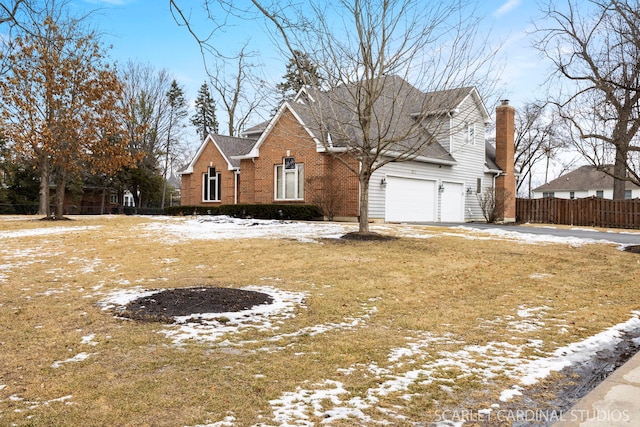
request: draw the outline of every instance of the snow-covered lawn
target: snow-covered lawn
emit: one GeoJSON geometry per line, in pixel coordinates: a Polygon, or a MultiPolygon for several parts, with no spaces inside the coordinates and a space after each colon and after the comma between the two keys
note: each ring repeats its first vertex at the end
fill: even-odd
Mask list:
{"type": "MultiPolygon", "coordinates": [[[[510,314],[477,320],[480,328],[503,327],[512,335],[503,341],[491,341],[481,345],[463,341],[455,334],[424,331],[406,334],[404,345],[388,349],[386,362],[347,363],[322,380],[310,382],[301,377],[298,386],[268,401],[272,411],[255,420],[254,426],[313,426],[318,416],[326,426],[341,420],[351,419],[356,425],[399,424],[409,420],[402,407],[387,404],[385,398],[393,393],[408,402],[417,397],[416,388],[438,383],[444,392],[454,392],[456,378],[447,377],[446,373],[459,372],[458,379],[473,377],[476,381],[489,382],[498,376],[509,376],[511,384],[502,391],[498,400],[479,410],[489,414],[520,394],[522,389],[569,365],[583,362],[600,350],[615,345],[624,331],[640,330],[640,311],[629,311],[627,319],[591,336],[548,351],[542,338],[532,339],[532,335],[550,330],[563,335],[569,326],[563,320],[549,315],[550,307],[543,304],[514,306],[510,314]],[[345,379],[357,374],[371,377],[376,385],[356,394],[345,383],[345,379]]],[[[177,318],[173,325],[158,326],[158,332],[178,349],[193,345],[205,345],[245,354],[282,351],[295,347],[298,339],[366,328],[378,309],[379,298],[372,298],[360,303],[359,311],[336,321],[305,325],[296,330],[281,332],[282,326],[301,310],[306,310],[310,291],[294,291],[278,288],[279,277],[258,278],[259,283],[245,288],[266,293],[272,296],[274,303],[235,313],[202,313],[197,320],[188,316],[177,318]],[[259,333],[256,339],[229,339],[249,330],[259,333]]],[[[240,240],[258,238],[285,240],[321,245],[357,228],[354,224],[339,223],[243,220],[226,217],[158,217],[142,221],[131,228],[129,233],[139,239],[170,246],[192,241],[240,240]]],[[[137,284],[126,278],[76,286],[70,279],[94,274],[101,269],[115,276],[119,271],[119,262],[92,256],[92,248],[84,248],[66,256],[66,264],[46,269],[52,280],[45,285],[23,288],[27,298],[53,298],[59,293],[74,293],[85,299],[95,299],[105,314],[138,298],[158,292],[158,286],[148,286],[154,282],[163,287],[162,268],[167,269],[181,261],[178,256],[158,259],[158,277],[138,280],[137,284]]],[[[103,225],[55,225],[29,229],[3,231],[0,221],[0,280],[9,283],[14,275],[39,263],[46,264],[63,250],[47,244],[47,240],[69,233],[101,235],[103,225]]],[[[568,248],[609,244],[606,240],[592,240],[539,235],[501,230],[484,230],[468,226],[445,228],[409,225],[372,224],[371,231],[410,238],[431,239],[440,237],[498,241],[530,245],[564,245],[568,248]]],[[[60,403],[67,405],[77,404],[71,394],[48,400],[29,401],[9,389],[15,384],[4,383],[0,369],[0,425],[9,408],[26,412],[60,403]]],[[[78,346],[84,351],[70,350],[70,357],[52,360],[50,367],[58,371],[69,365],[100,358],[101,341],[110,337],[85,330],[78,346]]],[[[213,415],[201,426],[218,427],[238,425],[235,413],[213,415]]],[[[546,271],[531,273],[530,280],[546,280],[555,274],[546,271]]],[[[4,301],[0,292],[0,310],[16,303],[4,301]]],[[[455,425],[443,418],[438,426],[455,425]]],[[[116,241],[116,236],[105,236],[116,241]]]]}

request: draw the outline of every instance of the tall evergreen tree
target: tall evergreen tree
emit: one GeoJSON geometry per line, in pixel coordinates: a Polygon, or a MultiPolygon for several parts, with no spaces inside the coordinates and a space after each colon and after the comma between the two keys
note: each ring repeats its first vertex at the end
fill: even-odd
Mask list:
{"type": "Polygon", "coordinates": [[[198,92],[198,95],[195,101],[195,106],[196,112],[191,119],[191,123],[196,127],[198,135],[199,135],[203,141],[209,133],[218,134],[218,124],[215,111],[215,102],[210,93],[207,83],[203,83],[198,92]]]}
{"type": "Polygon", "coordinates": [[[286,72],[283,77],[284,81],[275,86],[283,99],[296,94],[302,87],[309,86],[319,88],[322,82],[322,78],[316,66],[307,53],[298,50],[294,50],[293,55],[286,66],[286,72]]]}

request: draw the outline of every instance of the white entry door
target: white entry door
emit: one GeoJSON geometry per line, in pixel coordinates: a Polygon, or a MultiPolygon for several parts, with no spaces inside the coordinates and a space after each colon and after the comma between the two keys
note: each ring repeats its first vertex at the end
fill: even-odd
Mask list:
{"type": "Polygon", "coordinates": [[[432,180],[387,176],[386,180],[385,201],[385,220],[389,222],[432,222],[436,221],[436,194],[437,188],[436,181],[432,180]]]}
{"type": "Polygon", "coordinates": [[[464,222],[464,185],[460,183],[456,183],[443,181],[443,190],[441,194],[441,222],[464,222]]]}

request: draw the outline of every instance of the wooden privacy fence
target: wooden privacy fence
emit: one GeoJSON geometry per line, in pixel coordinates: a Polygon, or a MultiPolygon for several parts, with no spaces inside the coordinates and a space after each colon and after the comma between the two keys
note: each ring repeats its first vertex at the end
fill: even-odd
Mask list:
{"type": "Polygon", "coordinates": [[[518,222],[561,224],[581,226],[591,226],[609,228],[617,228],[640,229],[640,199],[626,200],[612,200],[593,197],[588,198],[574,199],[545,198],[535,199],[516,199],[516,216],[518,222]]]}

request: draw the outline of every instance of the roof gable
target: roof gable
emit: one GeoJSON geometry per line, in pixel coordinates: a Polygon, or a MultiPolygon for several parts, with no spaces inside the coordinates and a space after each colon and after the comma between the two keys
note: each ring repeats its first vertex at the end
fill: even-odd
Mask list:
{"type": "Polygon", "coordinates": [[[213,144],[226,161],[228,170],[235,170],[240,168],[240,162],[236,157],[246,154],[253,146],[256,141],[256,139],[232,137],[223,135],[209,134],[205,139],[199,148],[196,154],[185,170],[179,174],[189,174],[193,173],[194,166],[201,156],[208,144],[213,144]]]}
{"type": "MultiPolygon", "coordinates": [[[[534,189],[533,192],[566,191],[579,191],[598,190],[613,189],[614,178],[601,169],[591,165],[586,165],[580,167],[549,182],[534,189]]],[[[626,182],[625,189],[636,189],[640,187],[630,182],[626,182]]],[[[611,173],[613,167],[610,165],[603,167],[611,173]]]]}

